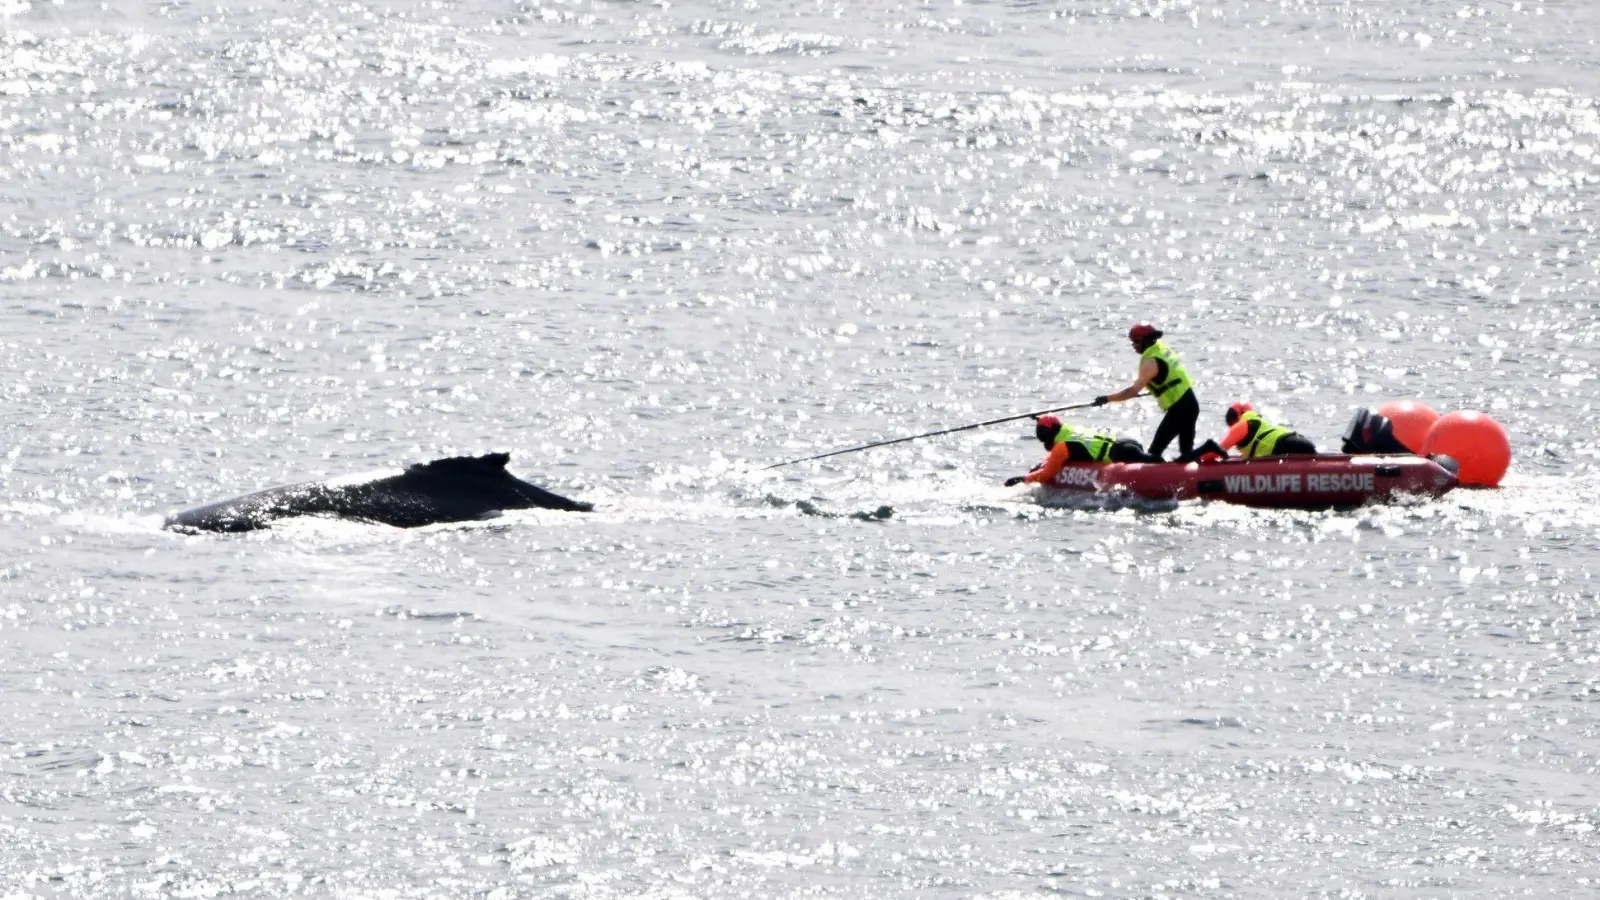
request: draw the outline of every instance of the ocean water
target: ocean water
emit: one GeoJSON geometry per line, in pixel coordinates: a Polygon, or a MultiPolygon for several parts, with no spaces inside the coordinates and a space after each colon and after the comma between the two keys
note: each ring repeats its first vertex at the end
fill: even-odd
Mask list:
{"type": "MultiPolygon", "coordinates": [[[[1600,472],[1594,427],[1600,340],[1600,8],[1581,2],[619,2],[186,3],[0,0],[0,897],[1576,898],[1600,880],[1600,472]],[[1126,328],[1156,321],[1196,378],[1204,433],[1220,434],[1226,403],[1245,397],[1330,449],[1353,410],[1403,398],[1490,413],[1511,433],[1514,461],[1504,486],[1410,504],[1311,514],[1203,504],[1055,506],[1000,482],[1037,462],[1040,448],[1016,422],[771,470],[786,459],[1089,399],[1133,379],[1126,328]],[[306,518],[245,536],[180,536],[159,527],[168,512],[278,484],[489,450],[509,452],[517,475],[599,508],[409,530],[306,518]]],[[[1141,400],[1077,414],[1073,422],[1149,439],[1157,411],[1141,400]]]]}

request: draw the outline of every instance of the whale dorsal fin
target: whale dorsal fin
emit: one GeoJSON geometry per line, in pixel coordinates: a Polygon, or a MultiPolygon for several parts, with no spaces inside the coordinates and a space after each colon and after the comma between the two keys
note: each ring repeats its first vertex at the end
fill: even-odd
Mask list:
{"type": "Polygon", "coordinates": [[[510,458],[510,453],[493,453],[475,457],[464,456],[439,459],[425,463],[414,464],[406,468],[407,473],[421,475],[463,475],[496,476],[505,474],[505,468],[510,458]]]}

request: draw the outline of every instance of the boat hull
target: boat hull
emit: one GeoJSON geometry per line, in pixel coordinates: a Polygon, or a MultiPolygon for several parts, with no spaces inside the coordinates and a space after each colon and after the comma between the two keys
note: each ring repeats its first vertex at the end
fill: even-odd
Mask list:
{"type": "Polygon", "coordinates": [[[1365,455],[1321,454],[1312,456],[1289,456],[1188,463],[1143,463],[1069,464],[1048,487],[1048,491],[1075,493],[1115,493],[1150,500],[1210,499],[1257,507],[1311,509],[1358,505],[1410,496],[1439,496],[1457,487],[1457,475],[1434,460],[1410,455],[1365,455]]]}

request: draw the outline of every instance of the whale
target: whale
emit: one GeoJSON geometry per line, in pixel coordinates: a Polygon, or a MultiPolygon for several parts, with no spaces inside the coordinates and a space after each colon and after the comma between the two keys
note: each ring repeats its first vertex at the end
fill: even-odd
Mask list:
{"type": "Polygon", "coordinates": [[[506,510],[545,509],[575,512],[592,511],[592,504],[566,498],[520,479],[506,471],[509,453],[445,458],[411,465],[399,472],[385,472],[279,486],[174,513],[166,518],[163,528],[180,532],[243,532],[270,527],[276,521],[297,516],[327,516],[404,528],[491,518],[506,510]]]}

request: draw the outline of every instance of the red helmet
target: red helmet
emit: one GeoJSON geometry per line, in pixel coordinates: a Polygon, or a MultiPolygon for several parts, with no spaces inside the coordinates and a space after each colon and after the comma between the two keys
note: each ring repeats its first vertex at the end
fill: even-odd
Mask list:
{"type": "Polygon", "coordinates": [[[1128,334],[1130,341],[1136,344],[1140,344],[1161,338],[1164,333],[1148,322],[1140,322],[1131,327],[1128,334]]]}
{"type": "Polygon", "coordinates": [[[1230,426],[1234,424],[1240,417],[1246,413],[1254,411],[1254,407],[1248,401],[1237,401],[1230,405],[1225,415],[1225,422],[1230,426]]]}
{"type": "Polygon", "coordinates": [[[1062,426],[1060,419],[1053,415],[1044,415],[1037,418],[1035,435],[1039,441],[1049,444],[1053,440],[1062,426]]]}

